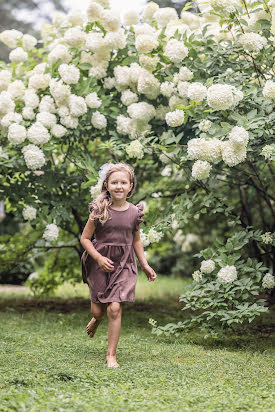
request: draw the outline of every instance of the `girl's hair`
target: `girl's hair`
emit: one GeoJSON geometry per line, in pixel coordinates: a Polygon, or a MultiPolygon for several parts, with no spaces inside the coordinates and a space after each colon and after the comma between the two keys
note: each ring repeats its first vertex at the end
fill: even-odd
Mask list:
{"type": "Polygon", "coordinates": [[[101,193],[89,204],[89,208],[90,214],[89,219],[93,220],[98,219],[103,225],[107,221],[109,217],[108,208],[112,203],[110,195],[104,183],[108,183],[108,179],[113,172],[123,171],[129,173],[129,179],[132,184],[132,188],[128,194],[126,198],[131,198],[135,190],[136,184],[136,179],[133,168],[129,165],[125,163],[117,163],[109,166],[108,170],[102,180],[101,193]]]}

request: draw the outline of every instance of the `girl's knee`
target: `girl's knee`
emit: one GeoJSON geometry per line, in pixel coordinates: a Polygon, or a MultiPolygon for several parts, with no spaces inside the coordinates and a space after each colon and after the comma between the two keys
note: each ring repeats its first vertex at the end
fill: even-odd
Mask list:
{"type": "Polygon", "coordinates": [[[108,317],[115,318],[117,318],[121,313],[121,306],[119,302],[112,302],[108,305],[107,310],[108,317]]]}
{"type": "Polygon", "coordinates": [[[106,309],[103,305],[95,304],[93,302],[92,309],[92,313],[93,317],[99,320],[103,319],[106,311],[106,309]]]}

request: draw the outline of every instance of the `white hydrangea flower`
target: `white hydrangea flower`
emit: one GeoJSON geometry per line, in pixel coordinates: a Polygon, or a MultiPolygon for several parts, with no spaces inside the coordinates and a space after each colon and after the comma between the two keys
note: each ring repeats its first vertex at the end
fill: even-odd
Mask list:
{"type": "Polygon", "coordinates": [[[237,271],[235,266],[233,264],[232,266],[226,265],[225,267],[221,268],[217,274],[217,278],[219,282],[226,284],[226,283],[230,283],[234,282],[237,278],[237,271]]]}
{"type": "Polygon", "coordinates": [[[62,104],[59,108],[58,106],[57,112],[60,117],[64,117],[69,115],[70,114],[69,109],[67,106],[63,105],[62,104]]]}
{"type": "Polygon", "coordinates": [[[152,74],[151,73],[144,70],[143,75],[139,76],[138,80],[137,89],[140,94],[142,93],[149,99],[156,99],[156,98],[159,94],[160,84],[159,80],[152,74]]]}
{"type": "Polygon", "coordinates": [[[46,96],[43,96],[39,105],[39,110],[40,112],[44,112],[55,113],[56,111],[56,107],[54,101],[52,97],[48,95],[44,95],[46,96]]]}
{"type": "Polygon", "coordinates": [[[263,91],[263,96],[266,98],[271,99],[275,99],[275,82],[271,80],[267,80],[264,86],[263,91]]]}
{"type": "Polygon", "coordinates": [[[228,15],[233,12],[236,8],[240,8],[241,6],[240,1],[238,0],[210,0],[210,4],[211,6],[216,12],[228,15]]]}
{"type": "Polygon", "coordinates": [[[195,282],[200,282],[203,278],[203,274],[198,270],[194,272],[193,272],[192,276],[195,282]]]}
{"type": "Polygon", "coordinates": [[[247,146],[249,138],[249,135],[247,131],[242,127],[235,126],[231,131],[228,137],[230,142],[232,143],[232,145],[237,147],[240,146],[247,146]]]}
{"type": "Polygon", "coordinates": [[[187,149],[188,157],[193,160],[204,160],[213,163],[217,163],[222,160],[222,144],[223,142],[216,138],[213,138],[209,140],[205,140],[204,138],[195,138],[188,141],[187,145],[187,149]]]}
{"type": "Polygon", "coordinates": [[[14,123],[10,125],[8,131],[8,138],[9,142],[15,145],[20,144],[26,139],[27,133],[27,132],[24,126],[14,123]]]}
{"type": "Polygon", "coordinates": [[[199,124],[199,128],[202,132],[206,132],[211,128],[212,122],[209,120],[206,119],[202,120],[199,124]]]}
{"type": "Polygon", "coordinates": [[[142,159],[144,155],[143,149],[143,145],[138,141],[140,140],[134,140],[127,146],[126,147],[126,151],[129,157],[131,158],[135,158],[142,159]]]}
{"type": "Polygon", "coordinates": [[[166,81],[162,83],[161,82],[160,89],[161,94],[167,97],[170,97],[174,92],[175,94],[175,87],[174,83],[167,81],[166,81]]]}
{"type": "Polygon", "coordinates": [[[158,41],[154,36],[146,34],[142,34],[137,36],[135,42],[135,46],[138,52],[141,53],[148,53],[154,49],[158,47],[158,41]]]}
{"type": "Polygon", "coordinates": [[[215,109],[220,110],[225,110],[229,108],[234,105],[234,100],[232,91],[232,87],[230,85],[222,84],[216,84],[209,87],[207,93],[207,102],[209,106],[215,109]]]}
{"type": "Polygon", "coordinates": [[[270,273],[268,273],[263,277],[262,284],[263,288],[268,289],[273,289],[275,285],[275,280],[274,276],[270,273]]]}
{"type": "Polygon", "coordinates": [[[36,215],[37,211],[34,207],[30,206],[27,205],[23,210],[22,215],[23,213],[23,218],[26,220],[30,221],[36,218],[36,215]]]}
{"type": "Polygon", "coordinates": [[[76,48],[78,48],[82,46],[85,41],[86,37],[86,33],[85,33],[78,27],[74,27],[67,30],[66,31],[64,35],[64,42],[70,46],[76,48]]]}
{"type": "Polygon", "coordinates": [[[48,86],[51,79],[50,75],[48,74],[33,74],[29,79],[29,88],[38,90],[39,89],[45,90],[48,86]]]}
{"type": "Polygon", "coordinates": [[[22,41],[23,49],[28,51],[33,49],[36,45],[37,43],[37,39],[35,37],[28,34],[24,34],[22,38],[22,41]]]}
{"type": "Polygon", "coordinates": [[[69,24],[76,26],[82,26],[84,22],[84,18],[82,10],[78,9],[72,9],[68,14],[66,17],[66,21],[67,20],[69,24]]]}
{"type": "Polygon", "coordinates": [[[96,92],[92,92],[85,97],[85,101],[88,107],[93,109],[94,108],[99,108],[102,103],[102,102],[99,98],[96,92]]]}
{"type": "Polygon", "coordinates": [[[127,134],[126,135],[131,133],[131,129],[133,121],[134,120],[123,115],[119,115],[116,120],[117,122],[117,129],[118,133],[125,134],[127,134]]]}
{"type": "Polygon", "coordinates": [[[13,29],[11,30],[4,30],[4,31],[0,33],[0,41],[2,42],[9,47],[14,49],[15,48],[16,48],[18,40],[23,36],[23,33],[17,30],[13,29]]]}
{"type": "Polygon", "coordinates": [[[266,38],[256,33],[245,33],[240,36],[238,40],[242,47],[248,52],[255,52],[257,53],[268,44],[266,38]]]}
{"type": "Polygon", "coordinates": [[[66,128],[61,125],[57,124],[54,124],[51,129],[51,134],[56,137],[59,138],[63,137],[66,134],[67,130],[66,128]]]}
{"type": "Polygon", "coordinates": [[[59,229],[56,224],[48,224],[43,234],[43,238],[48,241],[56,241],[58,237],[59,233],[59,229]]]}
{"type": "Polygon", "coordinates": [[[101,79],[105,77],[107,73],[107,71],[104,65],[100,65],[90,68],[89,73],[89,77],[95,77],[97,79],[101,79]]]}
{"type": "Polygon", "coordinates": [[[180,97],[185,98],[187,98],[188,94],[188,90],[191,83],[190,83],[186,81],[179,81],[177,85],[177,89],[180,96],[180,97]]]}
{"type": "Polygon", "coordinates": [[[32,125],[28,130],[27,135],[30,142],[37,145],[42,145],[48,142],[50,138],[50,135],[47,129],[43,125],[43,124],[37,121],[36,123],[32,124],[32,125]]]}
{"type": "Polygon", "coordinates": [[[157,56],[149,56],[145,54],[140,54],[139,57],[139,62],[142,67],[149,71],[153,71],[156,67],[159,61],[159,57],[157,56]]]}
{"type": "Polygon", "coordinates": [[[9,93],[5,91],[2,91],[0,94],[0,116],[4,116],[6,114],[10,112],[13,112],[15,108],[15,104],[11,97],[9,93]]]}
{"type": "Polygon", "coordinates": [[[271,232],[267,232],[260,236],[262,239],[263,243],[267,244],[271,244],[273,241],[273,240],[271,232]]]}
{"type": "Polygon", "coordinates": [[[39,105],[39,98],[38,96],[33,89],[27,89],[25,92],[24,99],[25,105],[32,108],[33,109],[37,108],[39,105]]]}
{"type": "Polygon", "coordinates": [[[22,111],[22,115],[25,120],[33,120],[35,118],[35,114],[32,107],[26,106],[25,106],[22,111]]]}
{"type": "Polygon", "coordinates": [[[137,102],[138,101],[138,97],[136,93],[132,92],[130,89],[126,89],[126,90],[122,92],[121,97],[121,101],[124,105],[128,106],[132,104],[137,102]]]}
{"type": "Polygon", "coordinates": [[[156,231],[155,229],[151,228],[148,233],[148,238],[150,242],[150,243],[159,242],[161,238],[162,238],[164,234],[161,232],[156,231]]]}
{"type": "Polygon", "coordinates": [[[136,10],[132,9],[128,10],[126,10],[123,14],[122,21],[125,26],[130,26],[135,25],[139,23],[139,16],[136,10]]]}
{"type": "Polygon", "coordinates": [[[103,27],[106,31],[115,31],[119,30],[120,26],[120,21],[119,17],[115,15],[113,10],[106,10],[106,9],[102,12],[101,17],[101,23],[103,27]]]}
{"type": "Polygon", "coordinates": [[[138,103],[134,103],[129,106],[128,105],[127,111],[131,118],[137,120],[141,120],[145,122],[148,122],[154,118],[155,114],[155,110],[154,106],[145,102],[140,102],[138,103]]]}
{"type": "Polygon", "coordinates": [[[209,162],[205,161],[198,160],[193,164],[192,169],[192,177],[197,180],[201,180],[205,179],[209,177],[210,171],[212,168],[212,167],[209,162]]]}
{"type": "Polygon", "coordinates": [[[56,79],[51,79],[50,83],[49,84],[50,88],[50,92],[53,97],[58,105],[63,105],[61,104],[67,102],[68,99],[71,93],[71,89],[69,85],[65,85],[62,81],[62,80],[57,81],[56,79]]]}
{"type": "Polygon", "coordinates": [[[25,91],[25,87],[24,83],[20,80],[15,80],[15,81],[9,84],[7,91],[11,96],[13,99],[18,100],[22,100],[23,96],[24,98],[25,91]]]}
{"type": "Polygon", "coordinates": [[[215,262],[213,260],[209,259],[207,260],[203,260],[201,263],[200,271],[203,273],[209,274],[212,273],[215,268],[215,262]]]}
{"type": "Polygon", "coordinates": [[[273,156],[275,157],[275,144],[270,144],[272,145],[266,145],[262,148],[261,155],[263,155],[264,156],[266,160],[272,160],[273,156]]]}
{"type": "Polygon", "coordinates": [[[3,117],[1,121],[2,128],[3,127],[7,128],[13,123],[19,123],[22,121],[22,117],[21,114],[14,112],[10,112],[4,116],[3,117]]]}
{"type": "Polygon", "coordinates": [[[242,162],[246,159],[247,152],[246,151],[246,146],[233,146],[231,142],[229,141],[224,141],[226,142],[222,142],[221,151],[222,149],[222,158],[225,163],[230,167],[236,166],[238,164],[242,162]]]}
{"type": "Polygon", "coordinates": [[[118,31],[114,32],[107,32],[107,33],[104,38],[105,43],[109,48],[114,49],[124,49],[127,43],[127,39],[123,29],[119,29],[118,31]]]}
{"type": "Polygon", "coordinates": [[[147,3],[143,10],[142,16],[142,20],[146,23],[151,23],[151,22],[153,18],[154,13],[159,9],[159,5],[156,3],[152,1],[148,2],[150,3],[147,3]]]}
{"type": "Polygon", "coordinates": [[[173,20],[177,21],[178,19],[177,11],[173,8],[169,7],[161,7],[163,8],[158,8],[158,9],[153,15],[153,19],[157,21],[159,27],[162,28],[166,26],[172,20],[173,20]]]}
{"type": "Polygon", "coordinates": [[[86,12],[87,13],[88,21],[92,22],[99,21],[104,10],[104,8],[98,3],[94,1],[91,1],[86,12]]]}
{"type": "Polygon", "coordinates": [[[10,71],[6,70],[0,70],[0,91],[7,90],[8,87],[12,77],[12,73],[10,71]]]}
{"type": "Polygon", "coordinates": [[[66,127],[68,128],[75,129],[78,127],[78,118],[74,117],[70,115],[66,115],[68,116],[61,117],[60,120],[61,124],[66,127]]]}
{"type": "Polygon", "coordinates": [[[64,83],[69,84],[77,84],[79,80],[80,75],[80,71],[79,70],[76,66],[72,65],[65,64],[61,64],[58,69],[58,71],[64,83]]]}
{"type": "Polygon", "coordinates": [[[128,86],[130,82],[130,68],[126,66],[116,66],[114,69],[115,82],[119,85],[124,86],[128,86]]]}
{"type": "Polygon", "coordinates": [[[91,122],[94,127],[98,129],[101,129],[106,128],[107,124],[107,120],[105,116],[99,112],[97,111],[93,113],[92,116],[91,122]]]}
{"type": "Polygon", "coordinates": [[[207,94],[207,89],[205,86],[198,82],[194,82],[189,85],[187,93],[188,98],[193,101],[198,102],[202,101],[206,96],[207,94]]]}
{"type": "Polygon", "coordinates": [[[90,187],[90,193],[92,198],[95,198],[101,193],[102,189],[102,182],[100,181],[95,185],[90,187]]]}
{"type": "Polygon", "coordinates": [[[28,276],[27,280],[32,282],[38,279],[39,275],[38,272],[34,272],[32,273],[28,276]]]}
{"type": "Polygon", "coordinates": [[[150,241],[147,234],[145,233],[144,233],[143,229],[140,229],[140,238],[142,242],[144,248],[145,247],[146,247],[150,245],[150,241]]]}
{"type": "Polygon", "coordinates": [[[69,63],[72,59],[72,57],[67,46],[60,44],[56,45],[51,51],[48,56],[48,62],[51,64],[53,64],[57,62],[57,60],[63,61],[61,62],[64,63],[69,63]]]}
{"type": "MultiPolygon", "coordinates": [[[[44,127],[49,128],[53,127],[56,123],[57,122],[56,117],[54,114],[47,112],[39,112],[38,114],[37,112],[36,118],[37,122],[43,125],[44,127]]],[[[31,126],[32,128],[35,124],[32,126],[31,126]]],[[[33,143],[35,143],[34,141],[33,143]]]]}
{"type": "Polygon", "coordinates": [[[144,34],[152,36],[157,35],[155,28],[150,25],[146,23],[141,23],[143,24],[139,24],[134,27],[134,30],[136,37],[140,35],[144,34]]]}
{"type": "Polygon", "coordinates": [[[106,48],[106,44],[102,33],[100,32],[89,32],[86,38],[86,46],[90,51],[94,53],[98,52],[101,48],[106,48]]]}
{"type": "Polygon", "coordinates": [[[175,39],[170,39],[167,43],[164,49],[164,56],[168,57],[173,63],[180,63],[188,54],[188,49],[184,44],[182,41],[179,41],[175,39]]]}
{"type": "Polygon", "coordinates": [[[168,112],[165,117],[166,123],[171,127],[177,127],[183,124],[184,122],[184,111],[182,110],[178,110],[178,109],[172,112],[168,112]]]}
{"type": "Polygon", "coordinates": [[[36,146],[32,144],[25,146],[22,150],[27,167],[33,170],[39,169],[44,166],[45,162],[45,157],[43,151],[36,146]]]}
{"type": "Polygon", "coordinates": [[[68,100],[68,103],[70,111],[71,116],[75,117],[79,117],[86,113],[87,111],[87,106],[83,97],[75,95],[76,94],[71,94],[68,100]]]}
{"type": "Polygon", "coordinates": [[[17,48],[11,51],[9,55],[9,60],[12,62],[17,64],[25,62],[28,58],[28,53],[24,51],[22,47],[17,47],[17,48]]]}
{"type": "Polygon", "coordinates": [[[188,81],[192,80],[193,76],[194,76],[193,72],[186,67],[181,67],[179,71],[178,76],[179,80],[184,81],[188,81]]]}

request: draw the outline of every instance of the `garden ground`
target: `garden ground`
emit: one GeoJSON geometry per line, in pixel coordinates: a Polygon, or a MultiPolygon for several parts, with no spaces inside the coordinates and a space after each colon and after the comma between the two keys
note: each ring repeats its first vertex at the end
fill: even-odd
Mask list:
{"type": "Polygon", "coordinates": [[[88,337],[85,328],[90,318],[87,285],[80,284],[75,287],[68,285],[59,288],[54,298],[33,298],[27,289],[1,291],[0,304],[1,318],[0,341],[0,411],[142,411],[274,411],[274,353],[270,323],[270,314],[262,317],[260,322],[248,333],[238,336],[228,336],[221,340],[203,339],[203,335],[197,332],[182,334],[178,337],[158,336],[152,334],[148,319],[153,317],[161,325],[182,319],[187,314],[179,310],[181,306],[176,299],[188,281],[159,277],[155,283],[146,282],[143,274],[138,281],[136,303],[124,303],[122,331],[117,354],[120,369],[107,369],[105,362],[107,342],[107,319],[99,328],[93,340],[88,337]]]}

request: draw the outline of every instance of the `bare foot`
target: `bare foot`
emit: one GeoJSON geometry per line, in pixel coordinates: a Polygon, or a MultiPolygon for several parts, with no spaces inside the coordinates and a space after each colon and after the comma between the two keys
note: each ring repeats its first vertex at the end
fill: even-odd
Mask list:
{"type": "Polygon", "coordinates": [[[117,368],[119,367],[119,363],[118,365],[116,358],[116,355],[107,355],[106,359],[107,361],[107,367],[110,368],[117,368]]]}
{"type": "Polygon", "coordinates": [[[93,337],[96,332],[97,328],[99,325],[101,321],[98,320],[93,317],[86,327],[87,333],[88,334],[90,338],[94,338],[93,337]]]}

